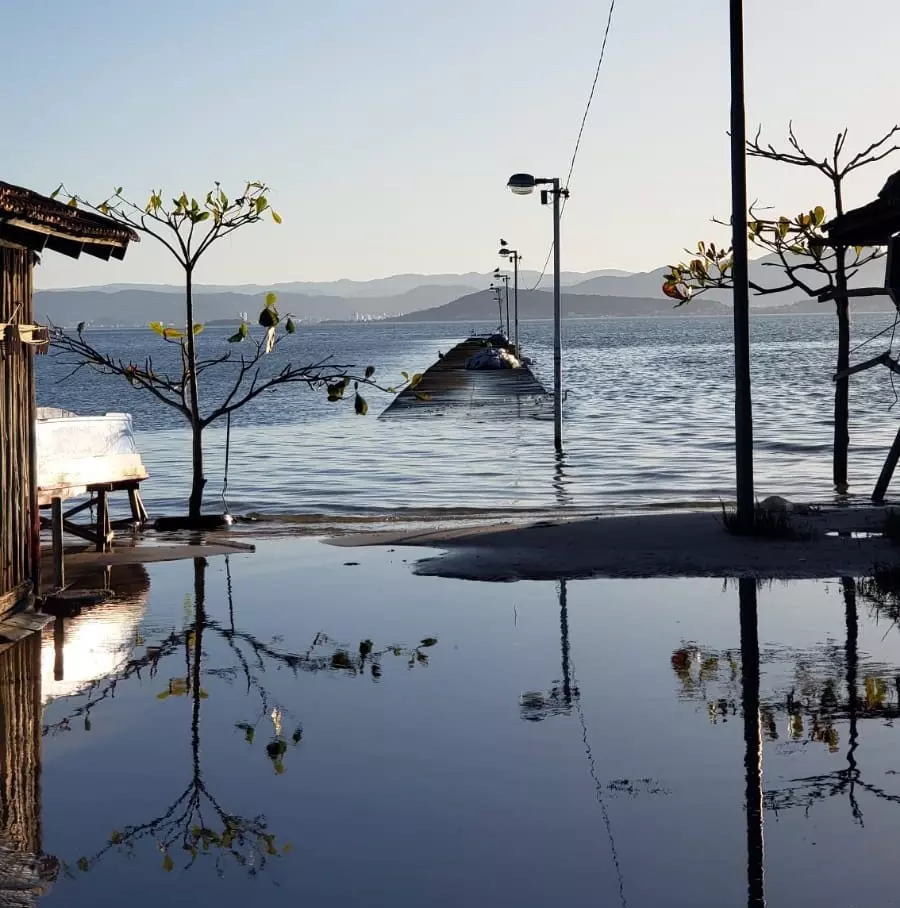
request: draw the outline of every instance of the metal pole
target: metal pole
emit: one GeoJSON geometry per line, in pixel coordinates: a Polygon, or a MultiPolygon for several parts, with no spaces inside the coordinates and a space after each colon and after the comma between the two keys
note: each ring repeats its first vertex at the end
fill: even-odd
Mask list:
{"type": "Polygon", "coordinates": [[[552,182],[553,186],[554,276],[554,443],[556,451],[562,451],[562,402],[561,359],[561,288],[560,255],[560,178],[554,178],[552,182]]]}
{"type": "Polygon", "coordinates": [[[498,305],[498,309],[500,325],[501,334],[503,329],[503,322],[502,301],[500,292],[500,288],[496,288],[495,292],[498,305]]]}
{"type": "Polygon", "coordinates": [[[514,340],[517,357],[520,355],[519,350],[518,317],[518,264],[519,256],[517,251],[513,254],[514,270],[514,315],[515,325],[514,340]]]}
{"type": "Polygon", "coordinates": [[[738,522],[745,531],[752,528],[754,520],[754,489],[751,379],[750,374],[748,254],[747,240],[746,135],[744,87],[743,19],[742,0],[730,0],[731,76],[731,155],[734,338],[735,378],[735,424],[737,511],[738,522]]]}
{"type": "Polygon", "coordinates": [[[505,290],[506,323],[506,329],[507,339],[510,340],[511,330],[510,320],[509,297],[509,276],[504,274],[505,290]]]}

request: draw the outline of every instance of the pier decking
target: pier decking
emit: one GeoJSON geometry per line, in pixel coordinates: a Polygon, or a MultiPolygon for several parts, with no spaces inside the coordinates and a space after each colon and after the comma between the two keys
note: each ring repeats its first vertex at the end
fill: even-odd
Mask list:
{"type": "Polygon", "coordinates": [[[470,370],[465,367],[469,358],[484,348],[489,339],[484,336],[472,336],[457,344],[425,371],[415,389],[403,389],[381,415],[381,417],[427,412],[448,408],[463,408],[468,410],[485,407],[496,407],[511,411],[514,403],[545,398],[548,393],[527,365],[516,369],[499,369],[470,370]]]}

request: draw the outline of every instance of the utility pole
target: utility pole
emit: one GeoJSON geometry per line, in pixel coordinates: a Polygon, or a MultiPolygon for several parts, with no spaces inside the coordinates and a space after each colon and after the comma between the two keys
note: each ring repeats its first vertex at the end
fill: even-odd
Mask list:
{"type": "Polygon", "coordinates": [[[737,520],[742,531],[750,532],[754,524],[754,495],[752,405],[750,363],[748,262],[746,160],[746,135],[744,81],[743,16],[743,0],[730,0],[731,92],[731,148],[733,284],[735,386],[735,424],[737,520]]]}

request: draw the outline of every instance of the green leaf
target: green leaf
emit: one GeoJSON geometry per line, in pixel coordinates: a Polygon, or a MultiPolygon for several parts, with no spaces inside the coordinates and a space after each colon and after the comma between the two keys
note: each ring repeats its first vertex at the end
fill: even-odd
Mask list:
{"type": "Polygon", "coordinates": [[[365,378],[368,379],[375,373],[375,367],[370,365],[366,367],[365,372],[365,378]]]}
{"type": "Polygon", "coordinates": [[[277,300],[277,294],[271,291],[266,294],[265,299],[265,304],[267,308],[274,308],[277,300]]]}
{"type": "Polygon", "coordinates": [[[55,200],[59,196],[63,189],[63,185],[61,182],[56,189],[50,194],[50,198],[55,200]]]}
{"type": "Polygon", "coordinates": [[[193,222],[201,222],[207,220],[210,216],[210,211],[203,211],[193,216],[193,222]]]}
{"type": "Polygon", "coordinates": [[[239,343],[243,341],[245,336],[241,330],[238,330],[235,334],[231,335],[227,340],[228,343],[239,343]]]}
{"type": "Polygon", "coordinates": [[[423,377],[421,373],[416,373],[411,377],[410,382],[410,387],[415,388],[419,383],[423,377]]]}
{"type": "Polygon", "coordinates": [[[426,637],[421,641],[420,646],[423,647],[431,647],[437,644],[438,642],[437,638],[430,637],[426,637]]]}
{"type": "Polygon", "coordinates": [[[826,214],[825,209],[821,206],[816,206],[814,210],[813,209],[813,214],[816,226],[820,225],[824,222],[826,214]]]}
{"type": "Polygon", "coordinates": [[[121,832],[114,830],[110,838],[110,844],[121,844],[123,838],[121,832]]]}
{"type": "Polygon", "coordinates": [[[162,865],[164,870],[167,872],[171,872],[174,868],[174,862],[170,855],[166,851],[165,853],[162,865]]]}
{"type": "Polygon", "coordinates": [[[292,319],[288,317],[285,323],[285,330],[287,334],[292,334],[296,332],[296,326],[292,319]]]}
{"type": "Polygon", "coordinates": [[[262,327],[267,328],[275,327],[278,323],[279,319],[275,309],[267,306],[268,307],[262,310],[259,316],[258,322],[262,327]]]}
{"type": "Polygon", "coordinates": [[[255,206],[256,214],[259,215],[264,211],[268,204],[265,196],[260,195],[255,201],[255,206]]]}
{"type": "Polygon", "coordinates": [[[432,400],[432,396],[425,392],[413,391],[414,395],[417,400],[425,402],[432,400]]]}
{"type": "Polygon", "coordinates": [[[303,735],[303,728],[298,726],[294,731],[292,735],[292,740],[294,744],[299,743],[303,735]]]}
{"type": "Polygon", "coordinates": [[[272,209],[271,214],[273,221],[277,224],[282,224],[282,218],[279,213],[272,209]]]}
{"type": "Polygon", "coordinates": [[[354,399],[354,407],[356,415],[366,415],[368,411],[368,405],[364,398],[359,394],[357,393],[354,399]]]}
{"type": "Polygon", "coordinates": [[[92,725],[89,716],[85,716],[84,723],[84,730],[87,732],[91,731],[92,725]]]}
{"type": "Polygon", "coordinates": [[[77,868],[83,872],[87,872],[90,866],[87,857],[80,857],[76,863],[77,868]]]}
{"type": "Polygon", "coordinates": [[[68,204],[67,202],[68,207],[74,208],[78,208],[78,203],[77,198],[73,197],[69,199],[68,204]]]}
{"type": "Polygon", "coordinates": [[[193,325],[192,332],[195,336],[198,335],[204,331],[204,324],[197,323],[193,325]]]}
{"type": "Polygon", "coordinates": [[[252,745],[254,738],[255,730],[253,726],[248,723],[237,723],[236,727],[244,732],[246,742],[252,745]]]}
{"type": "Polygon", "coordinates": [[[159,700],[164,700],[170,697],[170,693],[167,689],[157,694],[156,697],[159,700]]]}

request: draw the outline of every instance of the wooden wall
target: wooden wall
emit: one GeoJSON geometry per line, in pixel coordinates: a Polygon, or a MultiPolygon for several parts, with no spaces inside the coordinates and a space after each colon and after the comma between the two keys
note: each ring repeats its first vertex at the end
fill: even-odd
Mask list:
{"type": "MultiPolygon", "coordinates": [[[[32,349],[9,336],[0,342],[0,603],[9,608],[9,594],[31,578],[39,557],[39,521],[33,475],[33,460],[35,405],[33,358],[32,349]]],[[[32,252],[22,249],[0,245],[0,323],[33,324],[32,283],[32,252]]]]}

